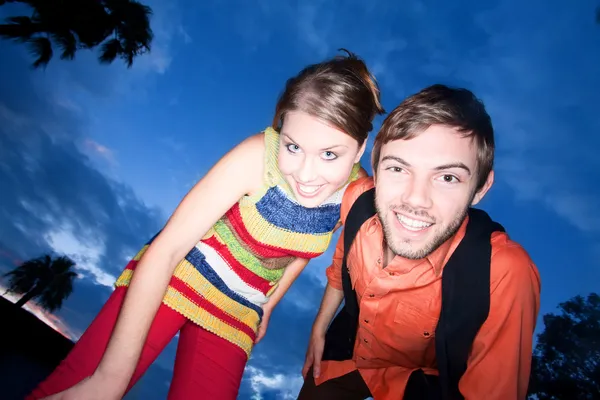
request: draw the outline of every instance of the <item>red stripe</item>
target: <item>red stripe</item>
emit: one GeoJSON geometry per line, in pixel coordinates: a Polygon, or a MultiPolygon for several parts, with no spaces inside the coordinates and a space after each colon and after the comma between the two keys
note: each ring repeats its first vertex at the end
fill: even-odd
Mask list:
{"type": "MultiPolygon", "coordinates": [[[[214,249],[226,262],[229,266],[245,283],[266,295],[272,288],[269,281],[261,277],[250,270],[237,261],[226,246],[221,243],[213,235],[210,238],[201,240],[214,249]]],[[[127,264],[126,269],[134,271],[139,261],[132,260],[127,264]]]]}
{"type": "Polygon", "coordinates": [[[256,274],[238,262],[228,248],[220,242],[213,235],[210,238],[201,240],[214,249],[225,261],[233,271],[237,275],[248,285],[260,291],[266,295],[272,287],[269,281],[256,274]]]}
{"type": "Polygon", "coordinates": [[[243,222],[238,202],[227,211],[226,215],[232,227],[236,232],[240,238],[242,240],[251,248],[254,253],[262,257],[270,258],[274,258],[288,256],[288,253],[276,248],[268,246],[263,243],[257,241],[247,230],[243,222]]]}
{"type": "Polygon", "coordinates": [[[134,270],[135,270],[136,267],[138,263],[138,261],[134,259],[131,259],[127,265],[126,265],[125,269],[134,270]]]}
{"type": "MultiPolygon", "coordinates": [[[[246,333],[254,342],[256,333],[249,327],[231,316],[220,309],[196,292],[183,281],[176,276],[172,276],[169,285],[178,291],[197,306],[205,310],[229,325],[246,333]]],[[[134,270],[138,263],[136,260],[131,260],[127,265],[125,269],[134,270]]]]}
{"type": "Polygon", "coordinates": [[[249,327],[240,321],[234,318],[213,304],[208,300],[200,295],[186,284],[185,282],[178,278],[173,276],[170,283],[170,286],[180,292],[185,297],[199,307],[203,309],[230,326],[245,333],[254,341],[256,337],[255,332],[249,327]]]}
{"type": "Polygon", "coordinates": [[[240,238],[257,254],[263,257],[273,258],[287,256],[292,256],[309,259],[314,258],[322,254],[323,253],[318,253],[302,252],[291,249],[282,248],[258,242],[248,231],[244,225],[238,203],[236,203],[226,214],[227,217],[232,227],[240,238]]]}

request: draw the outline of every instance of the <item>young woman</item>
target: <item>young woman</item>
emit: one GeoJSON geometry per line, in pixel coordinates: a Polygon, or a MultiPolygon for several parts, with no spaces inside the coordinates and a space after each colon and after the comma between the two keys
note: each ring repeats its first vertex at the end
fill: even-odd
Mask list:
{"type": "Polygon", "coordinates": [[[322,254],[328,247],[333,231],[338,227],[340,203],[346,186],[364,173],[359,164],[375,115],[384,112],[380,103],[378,86],[363,61],[349,53],[306,68],[288,82],[277,104],[272,127],[243,141],[222,158],[187,194],[163,228],[128,265],[117,281],[115,291],[67,357],[48,378],[33,391],[28,398],[105,400],[120,399],[138,380],[176,333],[180,333],[169,400],[197,398],[235,399],[251,349],[265,334],[271,312],[310,259],[322,254]]]}

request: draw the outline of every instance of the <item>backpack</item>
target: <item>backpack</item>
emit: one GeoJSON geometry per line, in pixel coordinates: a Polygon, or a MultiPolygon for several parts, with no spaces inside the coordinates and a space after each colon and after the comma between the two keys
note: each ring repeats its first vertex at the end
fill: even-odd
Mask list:
{"type": "MultiPolygon", "coordinates": [[[[465,236],[444,267],[442,278],[442,301],[440,317],[435,332],[436,359],[439,376],[427,375],[420,369],[413,372],[410,376],[403,400],[465,400],[458,387],[459,381],[466,369],[472,343],[481,326],[488,317],[490,305],[491,234],[496,231],[504,232],[504,228],[492,220],[487,213],[480,209],[470,208],[468,212],[469,218],[465,236]]],[[[352,359],[358,325],[359,309],[356,294],[352,287],[347,265],[347,255],[354,239],[364,222],[376,214],[374,199],[375,188],[372,188],[359,196],[350,209],[344,227],[343,237],[344,243],[344,253],[342,265],[342,278],[344,297],[344,306],[332,321],[326,333],[324,350],[322,360],[330,360],[339,361],[352,359]]]]}

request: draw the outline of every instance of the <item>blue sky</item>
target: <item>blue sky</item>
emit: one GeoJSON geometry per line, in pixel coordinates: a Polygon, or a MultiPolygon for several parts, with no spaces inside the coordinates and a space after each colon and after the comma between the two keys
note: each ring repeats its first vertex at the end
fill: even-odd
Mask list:
{"type": "MultiPolygon", "coordinates": [[[[153,28],[156,36],[152,53],[137,60],[130,71],[117,61],[111,66],[97,64],[94,53],[79,53],[72,63],[53,59],[46,70],[30,70],[28,53],[22,46],[0,40],[0,273],[10,269],[13,258],[25,259],[48,251],[65,252],[77,260],[81,274],[74,292],[59,315],[77,335],[83,331],[109,295],[112,282],[132,254],[160,227],[185,193],[224,153],[248,135],[260,131],[270,123],[277,98],[286,80],[306,65],[334,55],[337,48],[346,47],[364,58],[380,82],[385,109],[390,111],[404,98],[433,82],[469,87],[485,102],[497,132],[496,183],[481,206],[504,225],[511,237],[523,245],[537,264],[542,276],[542,315],[574,295],[598,291],[600,278],[600,222],[599,149],[600,26],[594,23],[597,0],[565,1],[404,1],[305,1],[154,0],[146,2],[154,9],[153,28]]],[[[322,292],[330,251],[310,264],[273,315],[266,339],[256,347],[243,381],[239,399],[294,399],[301,383],[300,372],[310,329],[322,292]]],[[[175,347],[173,341],[129,398],[165,399],[175,347]]],[[[18,9],[11,5],[0,8],[0,17],[18,9]]],[[[367,154],[362,163],[369,170],[367,154]]],[[[378,118],[372,137],[382,121],[378,118]]]]}

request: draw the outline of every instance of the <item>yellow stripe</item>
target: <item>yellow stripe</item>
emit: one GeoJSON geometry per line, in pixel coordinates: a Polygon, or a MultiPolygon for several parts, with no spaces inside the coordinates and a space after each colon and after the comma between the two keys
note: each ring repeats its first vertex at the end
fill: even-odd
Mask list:
{"type": "Polygon", "coordinates": [[[131,280],[133,274],[133,270],[125,269],[118,278],[115,283],[115,286],[119,287],[122,286],[128,286],[131,280]]]}
{"type": "MultiPolygon", "coordinates": [[[[163,299],[164,304],[193,322],[215,334],[242,348],[246,353],[248,357],[253,347],[253,341],[247,334],[227,324],[194,303],[177,290],[169,286],[163,299]]],[[[252,310],[230,300],[231,303],[234,303],[240,307],[250,311],[246,314],[257,316],[253,319],[249,317],[250,321],[242,321],[256,332],[257,328],[258,315],[252,310]],[[248,325],[252,320],[256,321],[253,326],[248,325]]],[[[125,270],[117,282],[115,286],[127,286],[133,274],[133,270],[125,270]]],[[[225,295],[219,292],[221,296],[225,295]]]]}
{"type": "Polygon", "coordinates": [[[266,187],[274,186],[280,183],[283,179],[278,166],[279,138],[280,140],[279,133],[270,127],[269,127],[264,130],[265,142],[265,170],[264,174],[265,178],[266,187]]]}
{"type": "Polygon", "coordinates": [[[236,345],[243,349],[248,358],[253,346],[253,342],[249,336],[243,332],[227,324],[200,307],[195,304],[174,288],[168,287],[163,303],[205,329],[236,345]]]}
{"type": "MultiPolygon", "coordinates": [[[[215,287],[194,268],[193,265],[186,260],[182,260],[175,270],[174,276],[182,280],[195,292],[224,312],[246,325],[251,329],[256,331],[259,323],[259,317],[256,311],[237,302],[225,295],[215,287]]],[[[114,286],[128,286],[134,271],[125,269],[117,281],[114,286]]],[[[194,320],[195,317],[186,315],[190,319],[194,320]]]]}
{"type": "Polygon", "coordinates": [[[148,248],[150,246],[148,245],[144,245],[142,248],[136,255],[133,259],[135,261],[139,261],[148,248]]]}
{"type": "Polygon", "coordinates": [[[186,260],[182,260],[176,269],[174,275],[182,280],[196,292],[220,309],[246,325],[255,331],[259,323],[259,317],[256,311],[237,302],[225,295],[196,270],[193,265],[186,260]]]}
{"type": "Polygon", "coordinates": [[[332,236],[332,232],[322,233],[321,234],[292,232],[275,226],[271,224],[260,215],[254,203],[249,204],[240,202],[240,212],[244,226],[252,237],[258,238],[261,243],[279,248],[293,250],[298,252],[321,253],[327,250],[332,236]]]}

